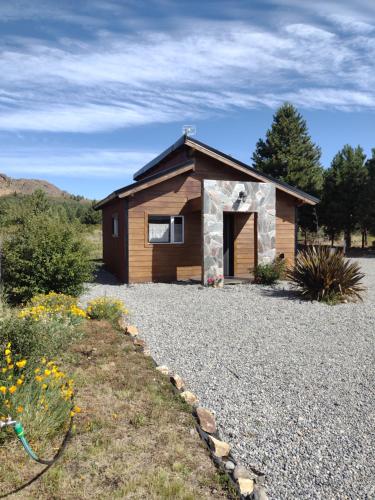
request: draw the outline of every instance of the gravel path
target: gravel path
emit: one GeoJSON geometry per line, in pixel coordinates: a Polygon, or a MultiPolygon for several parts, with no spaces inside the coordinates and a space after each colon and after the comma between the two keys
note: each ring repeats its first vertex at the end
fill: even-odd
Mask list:
{"type": "Polygon", "coordinates": [[[375,499],[375,441],[374,437],[375,411],[374,367],[375,357],[375,259],[358,259],[366,275],[367,294],[364,303],[331,306],[315,303],[301,302],[282,285],[276,289],[251,285],[229,286],[223,289],[201,289],[198,285],[156,284],[117,286],[109,284],[93,285],[83,299],[104,294],[123,298],[130,310],[156,361],[167,365],[184,377],[192,391],[197,393],[202,404],[216,411],[220,434],[234,446],[234,454],[242,463],[254,466],[267,474],[270,499],[375,499]]]}

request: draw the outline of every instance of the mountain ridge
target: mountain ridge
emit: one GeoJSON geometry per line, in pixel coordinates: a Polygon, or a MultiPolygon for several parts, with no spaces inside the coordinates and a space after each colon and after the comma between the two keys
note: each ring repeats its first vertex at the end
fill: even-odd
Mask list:
{"type": "Polygon", "coordinates": [[[42,179],[30,179],[18,178],[20,179],[13,178],[3,173],[0,173],[0,197],[2,197],[16,194],[27,195],[31,195],[35,190],[40,189],[44,191],[48,197],[59,198],[69,198],[72,196],[66,191],[62,190],[52,183],[42,179]]]}

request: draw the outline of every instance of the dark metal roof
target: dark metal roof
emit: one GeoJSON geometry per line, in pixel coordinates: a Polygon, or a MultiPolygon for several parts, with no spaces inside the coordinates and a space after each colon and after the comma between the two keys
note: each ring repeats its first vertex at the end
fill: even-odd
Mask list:
{"type": "Polygon", "coordinates": [[[251,173],[263,180],[271,182],[294,194],[301,199],[306,199],[310,201],[314,204],[319,203],[319,199],[299,189],[260,171],[241,161],[236,159],[229,155],[189,136],[183,135],[173,144],[135,173],[133,177],[136,182],[115,191],[97,204],[95,208],[98,209],[122,193],[145,183],[163,176],[176,170],[192,162],[191,159],[157,173],[149,175],[143,179],[136,180],[141,176],[159,164],[165,158],[174,151],[185,145],[194,148],[194,144],[206,149],[210,152],[230,161],[247,170],[251,173]]]}
{"type": "Polygon", "coordinates": [[[277,185],[282,186],[298,195],[300,195],[304,198],[310,199],[313,203],[319,203],[319,199],[283,181],[277,179],[256,169],[245,163],[239,160],[216,149],[211,147],[206,144],[191,137],[186,137],[189,141],[205,148],[211,151],[216,154],[221,156],[233,162],[255,174],[262,177],[267,180],[277,185]]]}
{"type": "Polygon", "coordinates": [[[191,158],[190,160],[185,161],[166,169],[156,173],[150,175],[139,181],[130,184],[112,192],[111,194],[102,200],[97,203],[94,208],[99,209],[108,202],[125,192],[133,189],[149,182],[153,180],[157,179],[174,172],[177,171],[183,167],[191,164],[193,166],[194,162],[191,158]]]}
{"type": "Polygon", "coordinates": [[[165,150],[163,152],[140,169],[133,175],[133,179],[136,180],[140,176],[151,169],[155,166],[162,160],[171,153],[177,149],[185,143],[185,135],[183,135],[173,144],[165,150]]]}

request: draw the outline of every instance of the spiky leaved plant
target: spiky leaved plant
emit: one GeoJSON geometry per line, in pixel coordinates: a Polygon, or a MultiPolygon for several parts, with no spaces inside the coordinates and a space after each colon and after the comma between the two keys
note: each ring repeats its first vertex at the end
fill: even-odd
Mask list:
{"type": "Polygon", "coordinates": [[[301,252],[297,255],[295,266],[287,271],[287,277],[301,292],[303,296],[309,299],[333,303],[342,301],[346,299],[358,299],[362,300],[361,294],[365,289],[361,281],[364,276],[358,264],[347,259],[341,252],[333,250],[325,246],[315,246],[307,249],[301,252]]]}

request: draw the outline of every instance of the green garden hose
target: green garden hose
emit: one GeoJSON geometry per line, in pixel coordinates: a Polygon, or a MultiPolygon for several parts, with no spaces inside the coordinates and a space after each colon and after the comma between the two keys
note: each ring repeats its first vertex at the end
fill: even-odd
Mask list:
{"type": "MultiPolygon", "coordinates": [[[[39,458],[35,452],[32,449],[25,436],[24,429],[20,421],[13,420],[10,416],[4,421],[0,421],[0,430],[6,426],[12,426],[15,433],[17,437],[23,446],[27,454],[35,461],[41,464],[46,465],[52,465],[60,454],[62,450],[51,460],[46,460],[39,458]]],[[[72,425],[72,419],[71,417],[70,425],[68,433],[70,434],[71,429],[72,425]]]]}
{"type": "Polygon", "coordinates": [[[22,444],[27,454],[35,461],[41,464],[48,465],[52,464],[54,460],[44,460],[39,458],[34,452],[28,442],[25,436],[24,429],[21,423],[17,421],[13,424],[13,428],[16,435],[22,444]]]}
{"type": "Polygon", "coordinates": [[[25,489],[41,477],[58,459],[62,454],[68,443],[68,442],[72,435],[73,421],[73,415],[70,419],[69,427],[57,452],[51,460],[41,460],[32,450],[25,437],[23,427],[21,423],[13,420],[9,416],[5,421],[0,419],[0,430],[6,426],[13,426],[15,433],[26,451],[31,458],[41,464],[47,465],[43,469],[28,481],[20,486],[12,490],[5,493],[0,493],[0,499],[6,498],[25,489]]]}

